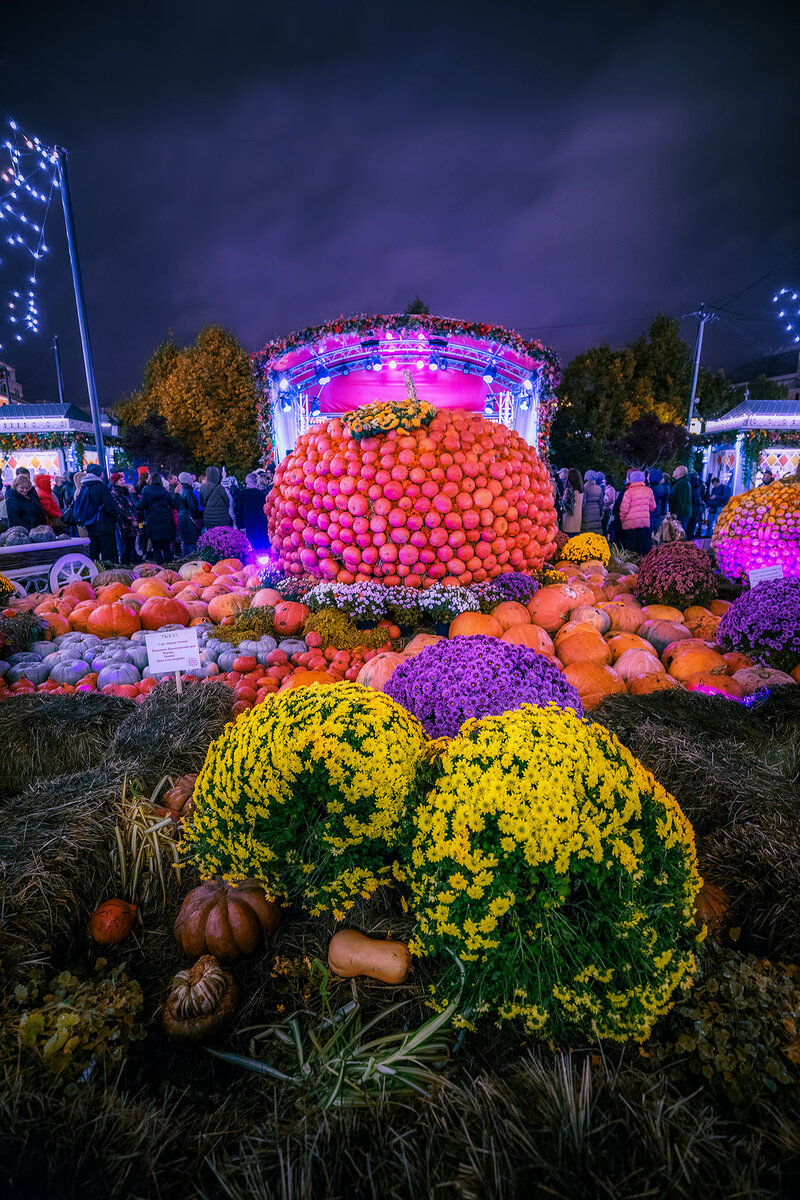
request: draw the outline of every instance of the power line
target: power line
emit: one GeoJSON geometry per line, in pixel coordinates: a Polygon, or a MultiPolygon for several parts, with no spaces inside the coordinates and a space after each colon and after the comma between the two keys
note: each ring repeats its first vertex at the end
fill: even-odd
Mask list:
{"type": "Polygon", "coordinates": [[[754,287],[766,280],[782,267],[800,255],[800,250],[794,252],[753,282],[735,292],[724,300],[714,304],[715,309],[723,306],[738,298],[754,287]]]}

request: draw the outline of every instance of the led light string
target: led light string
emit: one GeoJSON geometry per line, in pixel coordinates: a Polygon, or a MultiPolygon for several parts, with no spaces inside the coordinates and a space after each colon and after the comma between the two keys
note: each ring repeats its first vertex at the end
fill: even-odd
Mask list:
{"type": "Polygon", "coordinates": [[[779,290],[773,297],[772,303],[779,309],[777,315],[783,327],[784,332],[793,334],[793,343],[800,343],[800,289],[785,287],[779,290]]]}
{"type": "Polygon", "coordinates": [[[9,120],[8,133],[0,146],[0,246],[5,254],[17,252],[27,253],[35,262],[22,287],[7,289],[5,297],[5,318],[16,342],[22,342],[25,333],[39,334],[39,312],[37,304],[38,265],[49,249],[45,240],[45,228],[54,192],[59,186],[56,149],[43,144],[38,138],[28,136],[15,121],[9,120]]]}

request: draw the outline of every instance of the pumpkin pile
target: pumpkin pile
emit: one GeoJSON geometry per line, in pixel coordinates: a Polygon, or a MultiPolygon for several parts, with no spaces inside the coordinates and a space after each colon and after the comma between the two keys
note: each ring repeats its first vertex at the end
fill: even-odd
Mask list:
{"type": "Polygon", "coordinates": [[[357,578],[371,578],[389,585],[417,587],[434,580],[466,584],[494,578],[505,570],[538,569],[554,555],[556,524],[549,473],[534,451],[517,433],[464,410],[438,411],[428,425],[392,428],[358,439],[352,426],[337,418],[308,430],[278,467],[265,506],[272,545],[286,574],[306,574],[352,584],[357,578]]]}
{"type": "Polygon", "coordinates": [[[749,491],[733,497],[720,514],[712,538],[712,547],[721,571],[730,578],[746,579],[748,570],[780,564],[786,577],[796,577],[800,572],[800,479],[797,475],[749,491]]]}

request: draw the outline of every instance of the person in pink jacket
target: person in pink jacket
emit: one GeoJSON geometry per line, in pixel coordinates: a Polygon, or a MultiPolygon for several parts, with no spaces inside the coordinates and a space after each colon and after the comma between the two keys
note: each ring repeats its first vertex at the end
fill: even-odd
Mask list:
{"type": "Polygon", "coordinates": [[[650,515],[654,510],[656,505],[653,491],[646,485],[644,471],[632,471],[630,478],[630,482],[624,493],[620,508],[620,521],[625,534],[626,547],[636,553],[644,555],[651,549],[652,541],[650,527],[650,515]]]}

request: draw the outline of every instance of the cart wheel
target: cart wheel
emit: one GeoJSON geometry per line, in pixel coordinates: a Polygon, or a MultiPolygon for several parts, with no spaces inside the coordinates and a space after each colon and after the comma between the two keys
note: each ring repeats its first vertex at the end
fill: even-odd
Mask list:
{"type": "Polygon", "coordinates": [[[29,594],[21,584],[14,580],[9,580],[12,584],[14,591],[14,593],[17,597],[24,598],[29,594]]]}
{"type": "Polygon", "coordinates": [[[51,592],[56,593],[59,588],[78,581],[91,583],[97,573],[97,569],[92,560],[79,553],[69,553],[58,559],[51,569],[49,579],[51,592]]]}

